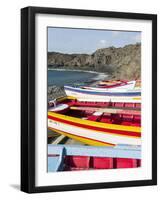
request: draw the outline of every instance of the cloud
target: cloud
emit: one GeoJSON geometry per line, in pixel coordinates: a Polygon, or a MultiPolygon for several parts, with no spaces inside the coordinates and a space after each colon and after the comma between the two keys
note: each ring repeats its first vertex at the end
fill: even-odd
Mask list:
{"type": "Polygon", "coordinates": [[[108,47],[109,46],[109,42],[107,40],[103,39],[101,39],[100,41],[99,39],[98,46],[100,48],[108,47]]]}
{"type": "Polygon", "coordinates": [[[99,41],[101,45],[106,45],[107,41],[103,39],[99,41]]]}
{"type": "Polygon", "coordinates": [[[136,35],[131,39],[136,43],[140,43],[141,41],[141,34],[140,33],[136,35]]]}

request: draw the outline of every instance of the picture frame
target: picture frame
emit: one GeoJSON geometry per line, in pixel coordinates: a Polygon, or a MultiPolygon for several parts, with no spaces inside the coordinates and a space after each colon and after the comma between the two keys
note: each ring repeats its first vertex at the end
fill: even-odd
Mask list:
{"type": "MultiPolygon", "coordinates": [[[[35,7],[27,7],[21,9],[21,190],[28,193],[49,192],[53,192],[75,190],[98,189],[124,187],[141,186],[156,185],[157,183],[157,16],[153,14],[132,13],[114,12],[107,11],[85,10],[55,8],[35,7]],[[39,100],[36,96],[38,91],[36,82],[37,78],[40,74],[37,70],[41,71],[41,68],[36,68],[37,50],[38,52],[37,45],[38,38],[36,29],[39,22],[35,17],[39,15],[43,16],[48,15],[55,15],[61,17],[60,23],[68,16],[76,19],[83,17],[84,19],[88,18],[92,19],[94,18],[99,21],[109,19],[121,20],[130,22],[130,20],[136,20],[145,23],[151,23],[150,35],[151,37],[151,54],[146,54],[151,56],[151,61],[150,66],[151,74],[148,76],[151,77],[151,87],[146,91],[150,91],[151,95],[151,130],[148,131],[151,139],[151,162],[149,163],[151,175],[151,178],[139,178],[135,180],[128,180],[108,181],[104,180],[100,181],[80,183],[66,184],[54,184],[57,179],[53,180],[53,184],[39,185],[36,184],[37,173],[38,169],[36,164],[37,160],[38,149],[36,149],[36,144],[37,140],[36,132],[38,128],[36,125],[37,117],[37,105],[39,100]]],[[[45,178],[41,179],[45,182],[45,178]]],[[[44,38],[44,39],[47,44],[46,38],[44,38]]],[[[147,40],[143,38],[146,42],[147,40]]],[[[141,76],[146,76],[145,74],[141,76]]]]}

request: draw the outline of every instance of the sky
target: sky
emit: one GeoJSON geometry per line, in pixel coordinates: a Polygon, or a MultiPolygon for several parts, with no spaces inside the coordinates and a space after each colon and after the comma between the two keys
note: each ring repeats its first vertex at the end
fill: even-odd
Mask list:
{"type": "Polygon", "coordinates": [[[101,48],[106,48],[111,46],[118,47],[122,47],[129,44],[135,44],[139,42],[141,42],[141,32],[116,31],[106,30],[81,29],[63,28],[59,28],[49,27],[48,30],[48,51],[52,51],[56,52],[67,53],[71,54],[74,53],[85,53],[90,54],[101,48]]]}

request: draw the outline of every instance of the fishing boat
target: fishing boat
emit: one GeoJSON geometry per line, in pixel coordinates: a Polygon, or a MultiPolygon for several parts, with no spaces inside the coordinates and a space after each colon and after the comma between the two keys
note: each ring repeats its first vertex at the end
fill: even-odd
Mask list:
{"type": "Polygon", "coordinates": [[[98,147],[83,145],[57,145],[49,144],[48,147],[48,172],[68,171],[79,170],[85,170],[106,169],[131,168],[141,167],[141,146],[117,145],[119,146],[111,147],[98,147]]]}
{"type": "Polygon", "coordinates": [[[73,139],[78,140],[86,144],[94,146],[114,146],[119,144],[134,145],[141,145],[141,127],[140,129],[141,121],[140,104],[136,103],[119,103],[115,102],[111,103],[107,102],[92,102],[80,101],[72,97],[63,97],[50,102],[49,101],[48,116],[48,128],[53,131],[69,137],[73,139]]]}
{"type": "Polygon", "coordinates": [[[130,90],[122,89],[116,90],[118,89],[113,89],[112,91],[106,90],[108,91],[100,90],[99,88],[94,90],[84,88],[68,86],[64,86],[65,94],[66,92],[67,96],[71,96],[75,97],[79,100],[93,101],[104,102],[129,102],[140,103],[141,101],[141,93],[140,89],[136,90],[130,90]]]}
{"type": "Polygon", "coordinates": [[[81,88],[93,90],[97,90],[98,92],[98,90],[105,91],[112,91],[121,89],[128,90],[133,90],[135,86],[136,82],[136,81],[121,81],[117,82],[107,82],[110,84],[103,84],[105,85],[99,84],[98,84],[95,86],[82,86],[81,88]]]}

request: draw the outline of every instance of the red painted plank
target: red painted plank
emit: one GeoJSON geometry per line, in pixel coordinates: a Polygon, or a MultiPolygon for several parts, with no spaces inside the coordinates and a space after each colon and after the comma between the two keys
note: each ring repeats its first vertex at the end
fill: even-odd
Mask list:
{"type": "Polygon", "coordinates": [[[70,171],[81,170],[98,169],[105,169],[122,168],[133,168],[140,167],[141,165],[141,160],[139,159],[120,158],[116,158],[98,157],[80,156],[79,156],[65,156],[64,165],[64,171],[70,171]]]}
{"type": "Polygon", "coordinates": [[[137,159],[122,158],[115,158],[115,168],[133,168],[137,167],[137,159]]]}
{"type": "Polygon", "coordinates": [[[93,168],[96,169],[112,169],[113,167],[113,158],[105,158],[101,157],[103,158],[99,157],[93,157],[93,168]]]}
{"type": "Polygon", "coordinates": [[[89,156],[66,156],[65,159],[65,164],[71,168],[80,168],[87,169],[89,168],[89,164],[90,158],[89,156]]]}

